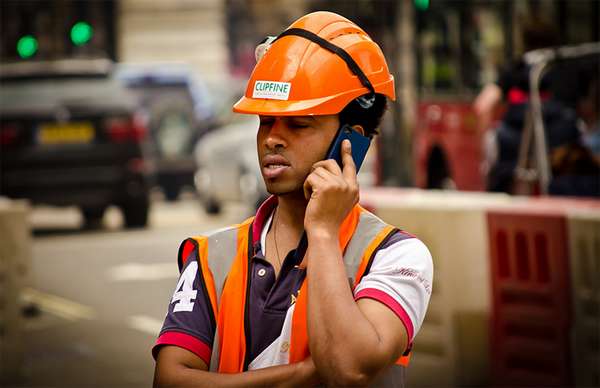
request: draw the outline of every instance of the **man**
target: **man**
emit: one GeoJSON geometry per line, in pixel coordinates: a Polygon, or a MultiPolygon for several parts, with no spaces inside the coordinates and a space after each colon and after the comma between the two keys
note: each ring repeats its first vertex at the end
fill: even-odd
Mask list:
{"type": "Polygon", "coordinates": [[[357,26],[341,16],[327,12],[316,12],[302,17],[275,39],[267,39],[243,98],[233,107],[236,112],[260,115],[257,146],[263,178],[271,196],[249,221],[186,241],[180,247],[179,264],[182,273],[153,353],[156,358],[155,386],[304,386],[322,383],[334,385],[401,385],[412,342],[423,320],[431,292],[432,262],[429,251],[419,240],[388,225],[358,205],[358,184],[349,141],[343,141],[341,167],[333,160],[323,160],[341,124],[347,124],[366,136],[373,136],[385,109],[386,97],[394,99],[394,82],[379,47],[357,26]]]}

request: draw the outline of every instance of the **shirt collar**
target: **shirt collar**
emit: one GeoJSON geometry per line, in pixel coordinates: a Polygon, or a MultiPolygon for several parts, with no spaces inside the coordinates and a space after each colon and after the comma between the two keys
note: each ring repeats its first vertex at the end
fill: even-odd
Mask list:
{"type": "MultiPolygon", "coordinates": [[[[266,246],[266,237],[273,220],[274,211],[278,203],[277,196],[272,195],[259,207],[252,225],[253,247],[253,256],[256,258],[265,258],[266,254],[265,250],[266,246]]],[[[306,249],[306,238],[305,235],[302,239],[298,248],[293,250],[295,264],[299,264],[304,256],[306,249]]]]}
{"type": "Polygon", "coordinates": [[[262,253],[262,255],[266,257],[266,240],[267,234],[272,224],[273,219],[274,211],[272,211],[265,222],[261,232],[260,239],[260,244],[259,249],[262,253]]]}
{"type": "Polygon", "coordinates": [[[263,233],[263,230],[267,231],[270,224],[270,219],[278,203],[277,197],[273,195],[266,200],[262,203],[256,213],[254,220],[252,224],[252,237],[253,239],[252,244],[255,248],[258,244],[265,245],[262,237],[263,233]]]}

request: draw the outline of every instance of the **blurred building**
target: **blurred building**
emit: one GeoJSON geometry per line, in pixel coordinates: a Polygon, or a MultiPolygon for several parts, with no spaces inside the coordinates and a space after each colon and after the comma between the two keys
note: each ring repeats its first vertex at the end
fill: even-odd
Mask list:
{"type": "Polygon", "coordinates": [[[247,78],[255,64],[255,58],[254,51],[257,44],[267,36],[277,35],[280,31],[306,12],[308,2],[304,0],[283,0],[276,2],[265,0],[244,1],[240,0],[224,0],[226,22],[225,26],[228,39],[228,44],[230,68],[233,75],[247,78]]]}
{"type": "Polygon", "coordinates": [[[206,0],[198,1],[188,0],[160,1],[138,0],[123,0],[118,3],[117,13],[118,17],[117,28],[117,59],[122,62],[170,62],[175,61],[188,63],[206,79],[218,79],[225,76],[228,62],[227,43],[225,29],[224,0],[206,0]]]}

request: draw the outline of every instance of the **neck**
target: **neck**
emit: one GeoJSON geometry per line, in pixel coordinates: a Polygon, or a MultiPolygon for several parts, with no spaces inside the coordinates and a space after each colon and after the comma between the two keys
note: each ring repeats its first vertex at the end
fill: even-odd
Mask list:
{"type": "Polygon", "coordinates": [[[288,229],[294,236],[296,234],[298,241],[304,229],[304,218],[307,202],[302,192],[302,195],[290,194],[278,196],[278,202],[276,222],[277,222],[279,226],[288,229]]]}

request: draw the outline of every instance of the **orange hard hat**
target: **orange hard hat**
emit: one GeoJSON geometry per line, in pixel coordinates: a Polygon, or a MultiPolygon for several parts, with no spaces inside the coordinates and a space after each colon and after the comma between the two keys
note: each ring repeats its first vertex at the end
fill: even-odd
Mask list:
{"type": "Polygon", "coordinates": [[[361,28],[347,19],[335,13],[322,11],[308,14],[299,19],[272,41],[256,65],[246,87],[245,95],[234,105],[233,110],[238,113],[272,115],[316,115],[339,114],[350,101],[362,96],[376,93],[385,95],[395,101],[394,78],[390,73],[381,49],[361,28]]]}

